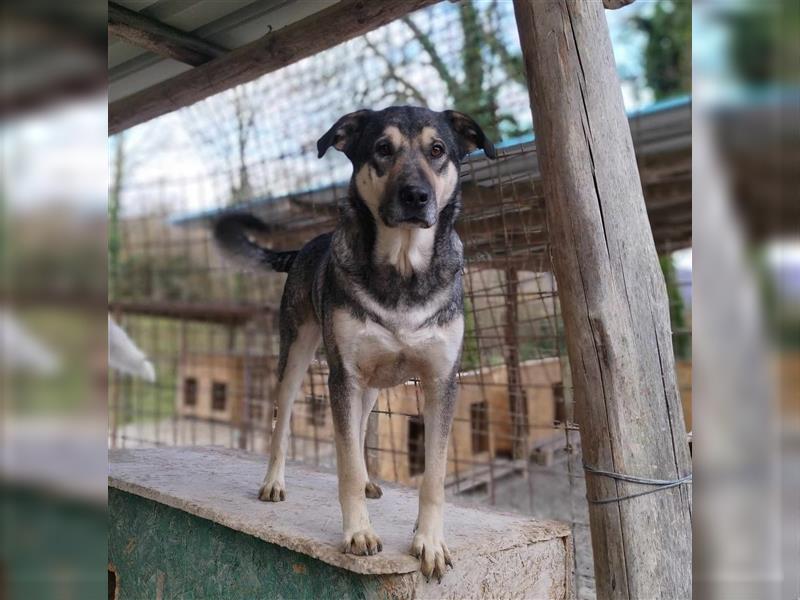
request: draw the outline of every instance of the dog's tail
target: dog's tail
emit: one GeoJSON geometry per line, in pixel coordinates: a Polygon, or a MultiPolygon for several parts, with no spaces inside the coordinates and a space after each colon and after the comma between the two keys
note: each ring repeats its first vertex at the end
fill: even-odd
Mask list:
{"type": "Polygon", "coordinates": [[[297,257],[298,251],[274,251],[257,244],[248,233],[264,233],[270,230],[268,225],[251,214],[243,213],[233,213],[221,217],[214,223],[214,239],[222,252],[239,264],[248,269],[257,268],[273,270],[279,272],[288,272],[297,257]]]}

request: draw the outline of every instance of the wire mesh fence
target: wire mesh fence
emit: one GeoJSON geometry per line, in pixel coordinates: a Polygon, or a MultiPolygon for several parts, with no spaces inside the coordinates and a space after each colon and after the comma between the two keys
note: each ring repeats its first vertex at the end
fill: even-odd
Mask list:
{"type": "MultiPolygon", "coordinates": [[[[274,416],[280,296],[285,274],[238,272],[219,257],[210,236],[211,221],[226,209],[249,210],[270,225],[261,242],[275,249],[295,249],[336,225],[338,205],[346,195],[350,167],[342,155],[317,161],[315,141],[342,114],[360,108],[404,103],[458,109],[473,115],[499,144],[499,159],[471,156],[462,169],[463,210],[458,227],[465,249],[465,334],[458,382],[459,394],[448,457],[446,489],[451,496],[572,523],[576,543],[575,566],[579,597],[593,597],[592,566],[578,424],[573,419],[572,394],[548,233],[528,99],[511,3],[443,3],[401,19],[369,34],[112,139],[109,237],[110,311],[156,364],[157,381],[152,384],[113,374],[109,382],[109,446],[219,444],[267,453],[274,416]]],[[[632,116],[631,124],[656,245],[664,256],[691,243],[690,106],[674,103],[632,116]]],[[[381,480],[416,486],[424,466],[423,394],[415,381],[381,392],[369,424],[365,450],[370,475],[381,480]]],[[[335,458],[324,352],[320,352],[310,369],[293,408],[288,458],[331,467],[335,458]]],[[[690,383],[686,318],[679,280],[664,262],[671,286],[679,379],[690,383]]]]}

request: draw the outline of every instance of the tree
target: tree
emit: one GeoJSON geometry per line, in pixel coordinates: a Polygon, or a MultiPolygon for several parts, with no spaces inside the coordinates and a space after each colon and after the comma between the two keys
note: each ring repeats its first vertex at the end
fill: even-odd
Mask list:
{"type": "Polygon", "coordinates": [[[797,2],[777,3],[763,2],[730,7],[725,11],[724,18],[729,27],[728,48],[732,70],[745,85],[754,86],[765,86],[798,81],[797,60],[800,35],[800,6],[797,2]]]}
{"type": "Polygon", "coordinates": [[[691,63],[691,19],[692,3],[686,0],[661,0],[653,5],[650,14],[641,14],[631,18],[631,25],[647,35],[644,57],[645,78],[648,86],[652,89],[656,100],[659,100],[690,92],[692,68],[691,63]]]}
{"type": "Polygon", "coordinates": [[[108,298],[117,298],[120,274],[120,258],[121,246],[119,222],[123,195],[136,170],[151,156],[153,148],[158,147],[163,141],[163,131],[145,127],[138,135],[122,132],[110,138],[109,143],[111,159],[108,204],[108,298]]]}
{"type": "Polygon", "coordinates": [[[465,294],[464,303],[464,328],[463,345],[461,361],[461,370],[472,370],[480,367],[480,355],[477,336],[477,331],[474,312],[472,302],[469,296],[465,294]]]}
{"type": "MultiPolygon", "coordinates": [[[[423,65],[433,70],[444,87],[448,105],[455,109],[469,114],[477,120],[491,139],[497,140],[530,132],[529,125],[519,123],[515,115],[500,110],[498,103],[500,89],[510,84],[524,89],[525,82],[524,67],[520,53],[510,50],[509,41],[504,38],[503,16],[511,16],[500,12],[509,8],[501,3],[493,2],[486,5],[472,2],[461,2],[456,7],[448,6],[442,10],[455,11],[456,33],[461,42],[458,52],[448,54],[445,40],[453,30],[436,22],[435,15],[426,31],[411,15],[400,19],[412,35],[409,46],[422,51],[429,60],[423,65]]],[[[408,52],[395,52],[397,43],[390,29],[383,29],[384,40],[366,37],[366,48],[384,64],[383,87],[387,91],[381,99],[399,103],[409,102],[428,107],[430,89],[421,89],[410,80],[414,70],[419,73],[419,61],[407,61],[408,52]]],[[[365,102],[367,94],[362,94],[361,101],[365,102]]]]}
{"type": "Polygon", "coordinates": [[[253,189],[248,162],[248,150],[256,129],[256,119],[259,113],[264,111],[263,79],[241,85],[206,99],[182,110],[181,115],[191,138],[196,142],[206,162],[212,171],[224,171],[228,176],[230,193],[226,203],[231,204],[252,199],[253,189]]]}
{"type": "Polygon", "coordinates": [[[112,160],[111,169],[111,178],[108,201],[108,296],[113,299],[117,297],[119,272],[120,268],[120,249],[121,245],[119,227],[120,198],[124,181],[125,169],[125,155],[124,132],[110,139],[112,160]]]}
{"type": "Polygon", "coordinates": [[[659,257],[661,269],[666,283],[671,324],[673,332],[673,344],[675,356],[680,359],[689,359],[691,351],[691,340],[685,331],[686,325],[684,301],[680,291],[673,258],[669,255],[659,257]]]}

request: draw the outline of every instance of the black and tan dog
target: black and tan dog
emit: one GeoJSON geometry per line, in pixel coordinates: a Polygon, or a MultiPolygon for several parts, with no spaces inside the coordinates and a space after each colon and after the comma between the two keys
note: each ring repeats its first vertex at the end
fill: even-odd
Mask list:
{"type": "Polygon", "coordinates": [[[329,390],[334,423],[345,552],[362,555],[380,553],[382,545],[370,522],[365,496],[378,497],[381,489],[369,481],[363,453],[366,423],[379,391],[417,377],[424,389],[425,469],[420,494],[418,521],[410,552],[420,558],[422,575],[440,578],[451,560],[443,535],[443,511],[447,448],[456,398],[456,374],[463,338],[462,242],[453,227],[461,207],[458,166],[466,155],[479,147],[494,159],[495,148],[472,118],[454,111],[435,112],[416,107],[394,107],[379,111],[362,110],[342,117],[317,143],[320,159],[331,146],[345,153],[354,167],[347,201],[342,205],[336,231],[315,238],[297,252],[275,252],[258,245],[251,234],[266,229],[264,224],[250,215],[229,215],[216,222],[215,236],[221,249],[251,264],[288,273],[280,309],[280,342],[278,412],[268,471],[258,496],[264,501],[285,500],[284,470],[291,406],[319,343],[323,341],[330,371],[329,390]]]}

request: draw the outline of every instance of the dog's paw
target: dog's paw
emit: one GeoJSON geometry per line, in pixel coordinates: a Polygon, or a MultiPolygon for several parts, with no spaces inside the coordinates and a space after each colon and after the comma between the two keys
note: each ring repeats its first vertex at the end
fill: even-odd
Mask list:
{"type": "Polygon", "coordinates": [[[440,583],[448,565],[451,569],[453,565],[452,557],[443,539],[438,539],[418,532],[414,537],[411,549],[411,554],[420,559],[420,571],[429,583],[432,578],[436,578],[440,583]]]}
{"type": "Polygon", "coordinates": [[[372,499],[377,499],[382,497],[383,492],[379,485],[371,481],[368,481],[365,487],[365,497],[372,499]]]}
{"type": "Polygon", "coordinates": [[[349,535],[345,533],[343,545],[343,552],[356,555],[373,555],[382,551],[382,543],[380,539],[371,528],[357,531],[349,535]]]}
{"type": "Polygon", "coordinates": [[[267,502],[274,502],[283,501],[286,499],[285,484],[281,481],[275,481],[271,482],[264,482],[259,491],[259,500],[267,502]]]}

